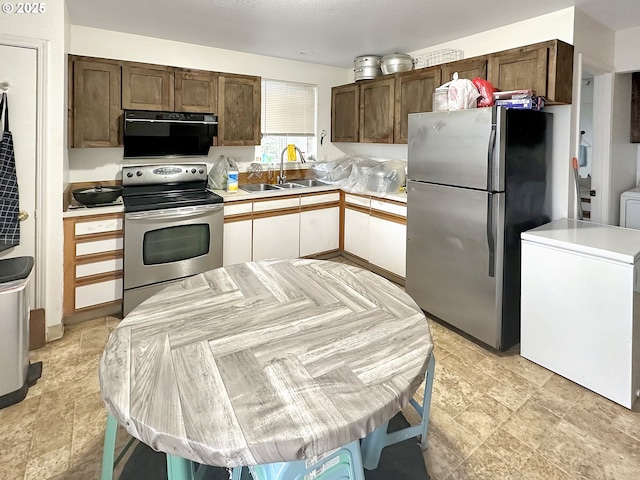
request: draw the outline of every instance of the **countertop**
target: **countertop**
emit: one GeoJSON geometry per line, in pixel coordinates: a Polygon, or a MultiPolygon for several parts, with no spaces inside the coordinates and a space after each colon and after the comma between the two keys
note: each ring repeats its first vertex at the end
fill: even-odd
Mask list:
{"type": "MultiPolygon", "coordinates": [[[[294,195],[332,191],[339,191],[342,189],[333,185],[324,185],[326,186],[306,187],[294,189],[272,190],[261,192],[247,192],[240,189],[236,192],[231,193],[224,190],[216,189],[212,191],[222,197],[225,203],[237,201],[243,201],[266,198],[276,198],[282,196],[294,195]]],[[[115,213],[121,213],[125,211],[123,205],[111,206],[69,209],[63,212],[63,218],[115,213]]],[[[381,193],[369,191],[359,192],[354,192],[343,190],[347,193],[355,193],[360,195],[364,195],[406,203],[407,197],[406,192],[388,193],[381,193]]]]}
{"type": "Polygon", "coordinates": [[[261,261],[227,266],[196,275],[162,290],[134,309],[111,333],[100,363],[99,373],[102,396],[110,412],[130,434],[156,449],[205,464],[231,467],[308,459],[362,437],[391,418],[405,406],[423,380],[433,347],[427,319],[412,298],[391,282],[362,268],[337,262],[298,259],[261,261]]]}
{"type": "Polygon", "coordinates": [[[564,218],[549,223],[520,234],[522,240],[579,253],[586,254],[614,261],[631,264],[640,259],[640,230],[629,229],[620,227],[564,218]]]}

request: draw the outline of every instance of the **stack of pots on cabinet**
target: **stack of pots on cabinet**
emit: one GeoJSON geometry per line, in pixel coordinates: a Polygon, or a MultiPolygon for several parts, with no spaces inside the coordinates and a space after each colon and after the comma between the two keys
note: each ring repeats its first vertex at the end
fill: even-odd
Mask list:
{"type": "Polygon", "coordinates": [[[354,80],[357,81],[361,80],[372,79],[382,75],[380,63],[381,56],[369,55],[364,55],[354,58],[354,80]]]}
{"type": "Polygon", "coordinates": [[[356,81],[376,78],[378,76],[408,71],[412,70],[414,65],[413,59],[409,54],[395,53],[383,57],[372,55],[365,55],[354,58],[354,80],[356,81]]]}

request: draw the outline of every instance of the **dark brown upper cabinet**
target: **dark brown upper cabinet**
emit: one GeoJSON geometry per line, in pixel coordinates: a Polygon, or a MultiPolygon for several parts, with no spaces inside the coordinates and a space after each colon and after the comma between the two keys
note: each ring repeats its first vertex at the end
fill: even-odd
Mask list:
{"type": "Polygon", "coordinates": [[[93,147],[115,147],[121,145],[121,117],[124,109],[213,113],[218,114],[219,126],[218,145],[260,145],[260,107],[261,77],[248,76],[97,58],[69,55],[69,95],[68,116],[69,146],[78,148],[93,147]]]}
{"type": "Polygon", "coordinates": [[[457,71],[459,79],[465,79],[472,80],[475,78],[487,79],[487,57],[475,57],[468,59],[456,61],[442,65],[441,69],[442,73],[442,77],[441,80],[443,84],[452,80],[453,80],[453,74],[457,71]]]}
{"type": "Polygon", "coordinates": [[[395,75],[388,75],[376,79],[363,81],[360,85],[360,111],[359,134],[359,141],[365,143],[393,143],[394,139],[394,118],[395,96],[395,75]]]}
{"type": "Polygon", "coordinates": [[[573,64],[573,46],[557,40],[541,43],[504,51],[489,55],[488,79],[496,89],[504,91],[523,89],[531,89],[539,96],[544,96],[548,103],[557,103],[570,104],[572,100],[573,64]]]}
{"type": "Polygon", "coordinates": [[[184,112],[217,113],[217,73],[207,71],[180,69],[175,69],[175,111],[184,112]]]}
{"type": "Polygon", "coordinates": [[[218,111],[219,119],[217,144],[221,146],[244,146],[259,145],[261,140],[260,118],[261,114],[261,77],[259,77],[221,73],[218,76],[218,111]]]}
{"type": "Polygon", "coordinates": [[[121,104],[121,85],[120,64],[116,62],[98,61],[85,57],[72,62],[69,84],[73,86],[73,94],[69,96],[70,112],[69,118],[70,146],[81,148],[92,147],[116,147],[120,145],[119,122],[122,111],[121,104]]]}
{"type": "Polygon", "coordinates": [[[435,90],[441,83],[441,71],[440,67],[430,67],[403,73],[397,75],[395,91],[394,143],[407,143],[408,133],[408,115],[412,113],[429,112],[433,109],[432,101],[435,90]]]}
{"type": "Polygon", "coordinates": [[[123,109],[174,111],[174,69],[170,67],[150,65],[138,65],[125,62],[122,66],[122,105],[123,109]]]}
{"type": "Polygon", "coordinates": [[[353,83],[332,88],[331,123],[331,142],[358,142],[359,138],[360,92],[358,84],[353,83]]]}

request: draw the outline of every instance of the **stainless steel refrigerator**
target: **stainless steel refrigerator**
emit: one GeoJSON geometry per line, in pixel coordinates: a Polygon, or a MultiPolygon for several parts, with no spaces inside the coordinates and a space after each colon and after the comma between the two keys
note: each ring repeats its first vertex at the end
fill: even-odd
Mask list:
{"type": "Polygon", "coordinates": [[[407,181],[407,251],[406,290],[424,311],[496,349],[506,350],[520,341],[520,233],[549,221],[551,201],[551,147],[552,115],[547,112],[489,107],[449,112],[418,113],[409,115],[407,181]]]}

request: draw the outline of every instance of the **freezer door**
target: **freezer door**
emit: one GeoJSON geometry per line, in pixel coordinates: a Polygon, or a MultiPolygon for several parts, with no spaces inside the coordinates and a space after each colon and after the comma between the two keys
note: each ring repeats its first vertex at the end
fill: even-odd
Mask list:
{"type": "Polygon", "coordinates": [[[500,173],[496,170],[499,164],[493,161],[496,151],[497,132],[493,124],[493,109],[489,107],[449,112],[435,112],[410,114],[408,122],[408,179],[485,190],[500,190],[492,187],[493,183],[500,184],[493,178],[500,173]]]}
{"type": "Polygon", "coordinates": [[[493,194],[488,192],[408,181],[407,241],[406,290],[423,310],[458,328],[485,343],[496,348],[501,345],[504,229],[504,193],[493,194]]]}

